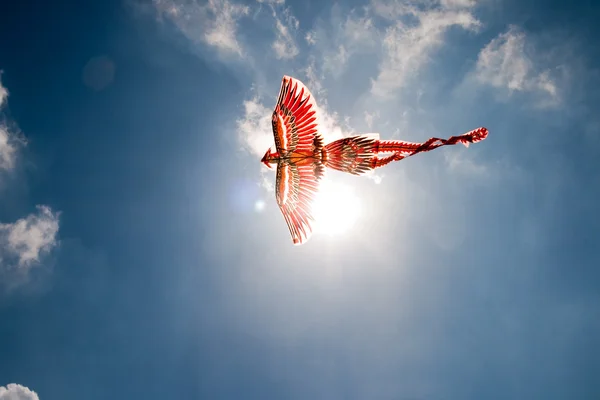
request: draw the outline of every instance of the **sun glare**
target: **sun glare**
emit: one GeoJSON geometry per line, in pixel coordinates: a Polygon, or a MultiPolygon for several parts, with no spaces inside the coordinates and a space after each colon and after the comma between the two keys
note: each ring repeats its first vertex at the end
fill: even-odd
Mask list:
{"type": "Polygon", "coordinates": [[[262,200],[257,200],[254,205],[255,211],[258,212],[262,212],[265,208],[266,205],[264,201],[262,200]]]}
{"type": "Polygon", "coordinates": [[[314,224],[315,233],[316,232],[332,235],[342,234],[350,230],[354,225],[361,213],[361,206],[360,201],[351,186],[326,180],[323,180],[319,192],[315,200],[313,211],[316,220],[314,224]]]}

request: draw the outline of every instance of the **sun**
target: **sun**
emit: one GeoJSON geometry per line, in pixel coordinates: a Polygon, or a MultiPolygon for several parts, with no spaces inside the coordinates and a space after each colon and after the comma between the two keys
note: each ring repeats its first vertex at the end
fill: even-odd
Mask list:
{"type": "Polygon", "coordinates": [[[315,232],[331,235],[337,235],[342,234],[350,230],[354,225],[361,214],[361,203],[353,188],[345,184],[333,182],[329,180],[324,180],[321,184],[320,189],[313,206],[313,211],[315,219],[314,228],[315,232]]]}

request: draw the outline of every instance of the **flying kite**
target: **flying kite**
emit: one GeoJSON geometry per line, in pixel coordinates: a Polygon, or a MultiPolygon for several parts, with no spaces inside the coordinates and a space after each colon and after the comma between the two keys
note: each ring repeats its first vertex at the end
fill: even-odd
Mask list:
{"type": "Polygon", "coordinates": [[[287,224],[294,244],[299,245],[305,243],[312,234],[311,224],[314,220],[312,206],[326,167],[356,175],[379,168],[393,161],[398,161],[422,152],[430,151],[439,147],[461,143],[468,147],[470,143],[478,143],[488,136],[488,129],[481,127],[461,135],[443,139],[433,137],[422,143],[414,143],[397,140],[379,140],[377,135],[359,135],[341,138],[325,145],[317,125],[316,103],[311,93],[301,81],[288,76],[284,76],[275,108],[272,115],[272,124],[275,146],[267,150],[261,161],[268,167],[272,168],[271,164],[277,164],[276,183],[275,187],[277,203],[287,224]]]}

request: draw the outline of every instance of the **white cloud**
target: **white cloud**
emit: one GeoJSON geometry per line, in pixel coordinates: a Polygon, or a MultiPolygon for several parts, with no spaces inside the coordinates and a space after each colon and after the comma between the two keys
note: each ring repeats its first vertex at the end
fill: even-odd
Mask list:
{"type": "MultiPolygon", "coordinates": [[[[236,121],[238,134],[244,148],[256,157],[262,157],[266,151],[274,145],[274,141],[272,133],[271,122],[272,109],[264,105],[259,96],[255,95],[253,98],[244,101],[244,116],[236,121]]],[[[274,190],[271,173],[265,168],[260,169],[261,175],[260,186],[271,192],[274,190]]]]}
{"type": "Polygon", "coordinates": [[[348,16],[341,26],[340,36],[337,41],[337,47],[325,53],[323,57],[324,68],[332,72],[340,72],[344,70],[348,61],[352,55],[357,54],[371,52],[379,45],[380,34],[375,27],[370,15],[365,11],[364,15],[360,15],[354,10],[348,16]]]}
{"type": "Polygon", "coordinates": [[[292,33],[297,31],[299,27],[299,20],[293,16],[289,8],[285,9],[283,13],[283,19],[279,18],[274,8],[273,9],[273,14],[276,24],[276,38],[272,46],[278,59],[291,59],[295,57],[299,54],[299,50],[292,33]]]}
{"type": "Polygon", "coordinates": [[[378,111],[371,113],[367,111],[364,112],[365,118],[365,124],[366,122],[368,128],[371,129],[372,129],[374,120],[380,117],[380,115],[378,111]]]}
{"type": "Polygon", "coordinates": [[[336,77],[345,71],[351,57],[357,54],[372,54],[377,52],[380,47],[380,33],[375,26],[368,9],[362,8],[346,12],[338,6],[333,6],[331,18],[327,21],[319,20],[313,30],[307,33],[305,39],[313,48],[313,52],[320,57],[319,66],[323,71],[331,74],[336,77]]]}
{"type": "Polygon", "coordinates": [[[513,26],[505,32],[496,37],[486,46],[479,53],[475,71],[475,78],[481,83],[494,87],[507,89],[509,93],[518,92],[537,92],[554,101],[558,101],[558,90],[556,81],[550,76],[550,70],[542,70],[534,63],[533,58],[527,47],[527,39],[525,33],[513,26]]]}
{"type": "Polygon", "coordinates": [[[388,0],[370,0],[368,5],[347,11],[336,5],[332,8],[331,17],[328,21],[319,21],[314,28],[306,34],[305,40],[319,52],[319,68],[335,77],[339,77],[346,69],[352,57],[358,54],[368,54],[369,58],[363,58],[360,62],[365,70],[373,59],[379,66],[375,78],[371,80],[371,93],[378,97],[388,98],[404,85],[407,79],[416,74],[429,60],[433,52],[443,46],[446,33],[455,27],[472,32],[476,32],[482,23],[472,13],[477,2],[469,0],[414,0],[410,1],[388,0]]]}
{"type": "Polygon", "coordinates": [[[344,35],[348,42],[346,45],[351,47],[352,45],[361,46],[369,46],[375,44],[378,35],[371,17],[367,14],[360,16],[355,12],[351,12],[343,25],[343,29],[344,35]]]}
{"type": "Polygon", "coordinates": [[[475,6],[477,2],[476,0],[441,0],[440,2],[442,6],[442,7],[449,8],[470,8],[475,6]]]}
{"type": "MultiPolygon", "coordinates": [[[[322,73],[320,76],[317,72],[317,67],[315,63],[315,58],[311,57],[307,66],[304,70],[304,74],[308,77],[304,83],[309,87],[311,92],[313,95],[324,99],[326,94],[326,91],[323,86],[322,81],[324,79],[322,73]]],[[[322,102],[325,100],[320,100],[317,104],[322,102]]]]}
{"type": "Polygon", "coordinates": [[[224,52],[243,56],[243,50],[237,38],[237,23],[240,18],[248,15],[250,7],[225,0],[210,0],[206,3],[195,0],[188,1],[174,0],[153,0],[153,4],[160,15],[170,20],[191,40],[196,42],[201,41],[224,52]]]}
{"type": "Polygon", "coordinates": [[[371,0],[371,8],[380,16],[391,20],[395,20],[400,17],[415,13],[419,9],[432,9],[449,10],[472,9],[477,5],[478,0],[371,0]]]}
{"type": "Polygon", "coordinates": [[[464,149],[455,149],[455,151],[444,153],[445,162],[452,171],[458,173],[471,176],[487,177],[490,173],[486,164],[477,163],[473,158],[473,151],[464,151],[464,149]]]}
{"type": "MultiPolygon", "coordinates": [[[[405,84],[405,80],[410,76],[416,74],[419,70],[429,59],[432,52],[443,45],[446,32],[453,27],[459,27],[466,30],[474,31],[482,24],[475,17],[469,9],[446,8],[450,5],[456,6],[457,1],[445,2],[439,7],[424,10],[413,7],[404,3],[393,3],[374,0],[373,6],[376,13],[383,17],[392,18],[397,21],[385,30],[383,41],[384,55],[377,78],[372,81],[371,94],[380,97],[388,97],[394,92],[405,84]]],[[[469,6],[475,3],[463,1],[459,2],[462,7],[469,6]]]]}
{"type": "Polygon", "coordinates": [[[37,393],[24,386],[15,383],[12,383],[5,386],[0,386],[0,400],[39,400],[37,393]]]}
{"type": "Polygon", "coordinates": [[[350,130],[348,126],[347,119],[345,119],[345,127],[341,124],[339,115],[335,112],[329,112],[325,107],[317,104],[316,108],[317,112],[317,121],[320,133],[321,133],[326,143],[336,140],[349,135],[350,134],[350,130]]]}
{"type": "MultiPolygon", "coordinates": [[[[6,126],[0,123],[0,171],[5,171],[13,169],[16,160],[17,146],[6,126]]],[[[2,84],[0,79],[0,107],[2,107],[8,97],[8,91],[2,84]]]]}
{"type": "MultiPolygon", "coordinates": [[[[3,86],[1,80],[0,81],[0,107],[2,107],[9,94],[7,89],[3,86]]],[[[1,74],[1,70],[0,73],[1,74]]],[[[1,78],[1,75],[0,76],[1,78]]]]}
{"type": "MultiPolygon", "coordinates": [[[[250,15],[250,11],[255,8],[258,14],[260,7],[254,7],[228,0],[209,0],[205,2],[198,0],[153,0],[154,8],[161,17],[174,23],[177,27],[187,38],[196,43],[201,42],[216,48],[225,54],[233,54],[246,59],[249,55],[247,49],[242,44],[239,37],[238,26],[239,20],[250,15]]],[[[284,0],[257,0],[261,4],[265,4],[270,7],[275,24],[274,29],[275,38],[271,46],[277,59],[292,59],[300,53],[295,38],[299,26],[299,20],[292,15],[290,8],[284,8],[279,11],[284,3],[284,0]]]]}
{"type": "MultiPolygon", "coordinates": [[[[273,137],[271,125],[271,117],[273,109],[268,107],[263,104],[257,95],[251,99],[244,101],[244,116],[237,121],[237,129],[244,145],[254,155],[262,157],[266,150],[273,145],[273,137]]],[[[275,96],[278,94],[273,94],[273,107],[275,102],[275,96]]]]}
{"type": "Polygon", "coordinates": [[[342,72],[345,68],[349,59],[353,52],[347,48],[345,44],[341,44],[334,50],[333,50],[328,54],[323,57],[323,61],[324,69],[334,74],[342,72]]]}
{"type": "Polygon", "coordinates": [[[27,270],[36,263],[40,262],[41,256],[51,251],[58,243],[56,238],[59,228],[59,213],[53,213],[49,207],[45,206],[37,206],[38,213],[33,213],[25,218],[22,218],[13,223],[0,224],[0,249],[2,258],[7,257],[8,259],[0,259],[3,264],[10,261],[10,259],[16,259],[16,263],[19,268],[27,270]]]}
{"type": "Polygon", "coordinates": [[[8,171],[13,169],[15,165],[17,153],[17,147],[7,128],[4,126],[0,125],[0,171],[8,171]]]}
{"type": "MultiPolygon", "coordinates": [[[[18,154],[20,147],[26,144],[26,139],[10,127],[14,125],[6,118],[0,118],[0,173],[13,171],[12,170],[16,167],[18,154]]],[[[8,90],[4,87],[0,80],[0,104],[7,104],[8,90]]]]}

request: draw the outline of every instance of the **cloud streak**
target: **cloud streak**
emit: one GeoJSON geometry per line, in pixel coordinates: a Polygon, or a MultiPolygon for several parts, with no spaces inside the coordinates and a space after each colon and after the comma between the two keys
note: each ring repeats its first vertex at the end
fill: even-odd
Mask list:
{"type": "Polygon", "coordinates": [[[271,132],[271,115],[274,109],[265,106],[259,96],[256,96],[243,102],[244,112],[243,117],[237,120],[237,128],[243,144],[248,151],[257,156],[262,156],[267,149],[273,145],[273,136],[271,132]]]}
{"type": "Polygon", "coordinates": [[[368,8],[359,8],[345,12],[334,6],[330,19],[326,21],[318,21],[313,30],[307,33],[305,38],[308,43],[314,47],[313,56],[319,56],[321,69],[334,77],[338,77],[346,71],[350,60],[355,55],[375,55],[380,51],[382,34],[376,27],[373,21],[373,16],[368,8]]]}
{"type": "Polygon", "coordinates": [[[272,45],[274,51],[277,59],[292,59],[299,54],[299,50],[292,33],[297,32],[299,25],[299,21],[291,13],[290,9],[286,8],[283,12],[283,19],[278,17],[275,9],[273,6],[273,17],[276,23],[276,38],[272,45]]]}
{"type": "Polygon", "coordinates": [[[9,171],[13,169],[16,163],[17,151],[17,147],[6,126],[0,125],[0,171],[9,171]]]}
{"type": "Polygon", "coordinates": [[[384,55],[379,70],[378,76],[372,80],[371,93],[378,97],[388,98],[405,84],[406,79],[418,73],[421,68],[428,62],[433,52],[443,45],[446,32],[453,27],[458,27],[468,31],[475,31],[481,26],[481,22],[474,16],[471,9],[475,3],[471,1],[444,1],[439,5],[424,10],[413,6],[409,3],[390,2],[374,0],[372,4],[375,13],[381,17],[395,21],[385,29],[383,36],[384,55]]]}
{"type": "Polygon", "coordinates": [[[206,3],[195,0],[185,2],[173,0],[153,0],[153,4],[160,16],[174,23],[187,38],[195,42],[200,41],[225,53],[243,56],[243,50],[238,39],[238,20],[248,15],[250,8],[244,5],[234,3],[227,0],[210,0],[206,3]]]}
{"type": "Polygon", "coordinates": [[[486,45],[479,53],[474,75],[478,82],[497,88],[508,90],[509,94],[516,92],[532,92],[542,95],[554,105],[558,104],[559,99],[557,82],[552,77],[549,69],[540,69],[535,62],[527,47],[527,38],[525,33],[515,26],[511,26],[506,32],[500,34],[486,45]]]}
{"type": "MultiPolygon", "coordinates": [[[[4,103],[8,96],[8,91],[3,85],[1,79],[0,80],[0,109],[4,104],[4,103]]],[[[1,77],[1,70],[0,72],[0,79],[1,77]]]]}
{"type": "MultiPolygon", "coordinates": [[[[17,150],[17,146],[14,139],[7,126],[0,121],[0,171],[9,171],[13,169],[16,162],[17,150]]],[[[0,79],[0,110],[5,104],[9,94],[8,90],[4,87],[0,79]]]]}

